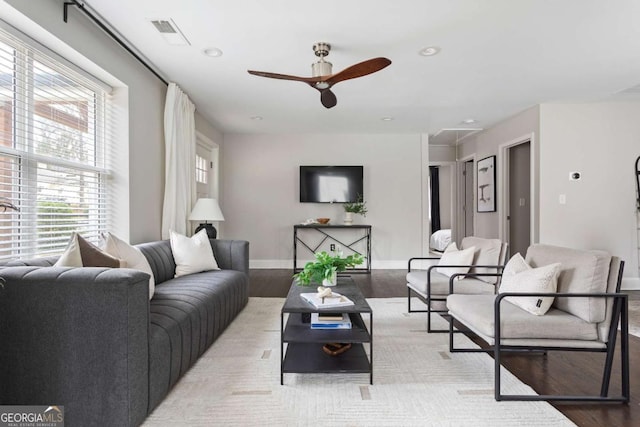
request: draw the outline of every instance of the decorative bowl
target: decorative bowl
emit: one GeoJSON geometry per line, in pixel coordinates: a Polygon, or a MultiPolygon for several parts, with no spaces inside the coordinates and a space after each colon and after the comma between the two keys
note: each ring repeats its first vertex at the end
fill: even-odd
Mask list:
{"type": "Polygon", "coordinates": [[[318,223],[323,224],[328,224],[330,220],[330,218],[318,218],[316,219],[318,223]]]}

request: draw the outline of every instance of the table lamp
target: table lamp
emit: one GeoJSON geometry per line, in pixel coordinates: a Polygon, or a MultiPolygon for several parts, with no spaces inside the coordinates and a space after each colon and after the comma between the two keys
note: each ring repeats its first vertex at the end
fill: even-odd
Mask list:
{"type": "Polygon", "coordinates": [[[204,221],[195,230],[196,233],[205,228],[209,238],[214,239],[217,237],[217,231],[214,226],[207,221],[224,221],[224,217],[216,199],[210,198],[199,198],[197,201],[188,218],[191,221],[204,221]]]}

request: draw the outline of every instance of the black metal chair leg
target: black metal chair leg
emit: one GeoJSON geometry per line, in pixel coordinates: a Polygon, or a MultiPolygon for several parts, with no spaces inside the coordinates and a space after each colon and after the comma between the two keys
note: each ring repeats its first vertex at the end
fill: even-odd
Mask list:
{"type": "Polygon", "coordinates": [[[622,321],[621,328],[621,369],[622,395],[625,399],[625,403],[629,403],[630,397],[630,378],[629,355],[629,342],[628,319],[628,301],[626,297],[622,302],[621,317],[622,321]]]}
{"type": "Polygon", "coordinates": [[[615,350],[616,339],[615,334],[612,339],[607,343],[608,348],[607,350],[604,369],[600,394],[601,397],[606,397],[608,394],[613,362],[615,350]]]}

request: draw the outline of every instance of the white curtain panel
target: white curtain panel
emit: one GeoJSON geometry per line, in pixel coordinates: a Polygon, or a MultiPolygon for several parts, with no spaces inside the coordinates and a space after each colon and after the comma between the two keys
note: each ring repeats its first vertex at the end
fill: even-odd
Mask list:
{"type": "Polygon", "coordinates": [[[165,142],[165,189],[162,220],[162,239],[169,239],[169,229],[184,235],[190,230],[188,217],[196,198],[195,167],[195,160],[196,140],[194,115],[195,107],[186,94],[174,83],[170,83],[167,91],[164,118],[165,142]]]}

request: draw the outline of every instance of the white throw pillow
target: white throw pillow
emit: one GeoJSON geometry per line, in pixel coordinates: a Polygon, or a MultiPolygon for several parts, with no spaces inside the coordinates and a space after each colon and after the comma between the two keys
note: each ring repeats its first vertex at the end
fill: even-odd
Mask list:
{"type": "Polygon", "coordinates": [[[84,238],[76,232],[72,232],[71,236],[66,249],[53,266],[60,267],[98,267],[117,268],[122,266],[121,260],[107,253],[84,238]]]}
{"type": "MultiPolygon", "coordinates": [[[[450,278],[454,274],[460,273],[464,274],[468,272],[473,261],[475,250],[475,246],[470,247],[462,250],[458,250],[455,241],[445,249],[445,251],[439,261],[438,265],[454,265],[467,266],[465,267],[453,267],[437,268],[438,272],[450,278]]],[[[458,279],[464,278],[463,276],[459,276],[458,279]]]]}
{"type": "Polygon", "coordinates": [[[149,284],[149,299],[152,299],[155,289],[155,281],[153,272],[147,259],[138,248],[131,245],[109,232],[102,234],[100,246],[106,253],[121,260],[121,267],[129,268],[139,270],[150,275],[149,284]]]}
{"type": "MultiPolygon", "coordinates": [[[[551,264],[537,268],[533,268],[527,264],[521,255],[517,252],[509,261],[505,267],[499,291],[501,293],[527,293],[531,292],[550,293],[556,292],[557,288],[557,279],[561,269],[561,264],[557,263],[551,264]]],[[[544,315],[549,309],[553,303],[555,297],[540,297],[532,296],[530,297],[505,297],[505,300],[535,315],[544,315]]]]}
{"type": "Polygon", "coordinates": [[[76,232],[73,232],[68,243],[66,248],[64,252],[58,259],[54,265],[54,267],[83,267],[81,255],[78,241],[76,232]]]}
{"type": "Polygon", "coordinates": [[[211,270],[219,270],[206,230],[203,229],[190,238],[170,230],[170,242],[173,255],[176,266],[175,277],[211,270]]]}

